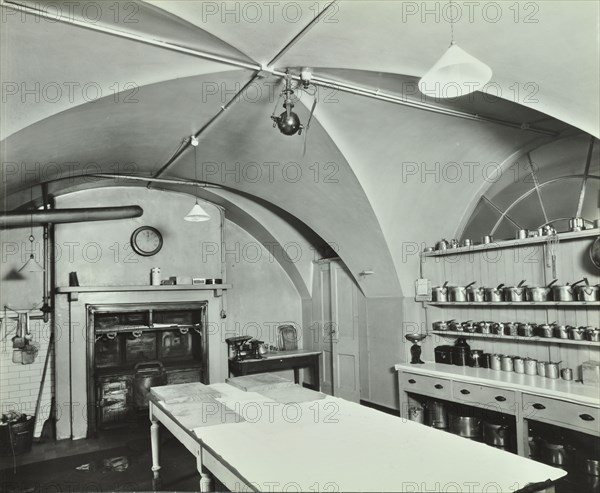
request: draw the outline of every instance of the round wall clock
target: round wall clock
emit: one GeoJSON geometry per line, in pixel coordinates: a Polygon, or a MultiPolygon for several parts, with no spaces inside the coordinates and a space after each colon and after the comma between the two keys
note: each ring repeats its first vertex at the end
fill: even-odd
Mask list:
{"type": "Polygon", "coordinates": [[[161,233],[156,228],[148,226],[143,226],[138,228],[132,233],[131,240],[131,244],[134,251],[141,256],[153,256],[161,250],[163,243],[163,239],[161,233]]]}

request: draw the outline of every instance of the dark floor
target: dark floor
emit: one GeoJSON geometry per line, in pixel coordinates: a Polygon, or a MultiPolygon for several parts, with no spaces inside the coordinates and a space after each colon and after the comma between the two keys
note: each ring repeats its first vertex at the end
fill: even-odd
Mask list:
{"type": "MultiPolygon", "coordinates": [[[[133,491],[153,491],[151,464],[149,422],[147,426],[135,425],[102,433],[98,438],[73,441],[69,440],[34,444],[31,451],[17,456],[17,467],[14,473],[13,457],[0,457],[0,493],[39,493],[133,491]],[[125,465],[121,470],[112,468],[110,464],[125,465]]],[[[161,481],[160,490],[171,491],[199,491],[199,485],[195,459],[167,430],[161,433],[161,481]]]]}

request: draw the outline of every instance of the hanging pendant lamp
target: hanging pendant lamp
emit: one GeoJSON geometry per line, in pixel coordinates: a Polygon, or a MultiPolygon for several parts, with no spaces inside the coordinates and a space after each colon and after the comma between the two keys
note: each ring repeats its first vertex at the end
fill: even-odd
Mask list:
{"type": "MultiPolygon", "coordinates": [[[[448,49],[426,74],[419,80],[418,87],[423,94],[437,98],[453,98],[465,95],[481,89],[488,83],[492,76],[492,69],[484,63],[457,46],[454,41],[454,15],[450,18],[451,30],[451,43],[448,49]]],[[[453,2],[450,0],[450,7],[453,2]]]]}
{"type": "MultiPolygon", "coordinates": [[[[191,222],[201,222],[210,220],[210,215],[202,208],[198,202],[198,198],[197,197],[194,205],[184,218],[184,220],[191,222]]],[[[190,142],[193,147],[194,145],[194,155],[195,175],[195,179],[198,183],[197,162],[197,150],[199,142],[195,136],[192,136],[190,142]]]]}
{"type": "MultiPolygon", "coordinates": [[[[34,241],[35,239],[33,235],[33,215],[32,213],[30,223],[30,234],[29,239],[31,246],[31,251],[29,259],[26,262],[17,272],[24,272],[35,273],[44,272],[44,268],[35,260],[34,253],[34,241]]],[[[32,189],[31,190],[31,198],[32,196],[32,189]]]]}

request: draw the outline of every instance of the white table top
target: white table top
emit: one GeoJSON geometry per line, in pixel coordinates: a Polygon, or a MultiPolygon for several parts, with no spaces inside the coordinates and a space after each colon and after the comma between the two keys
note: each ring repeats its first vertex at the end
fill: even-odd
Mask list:
{"type": "MultiPolygon", "coordinates": [[[[567,473],[561,470],[438,430],[337,398],[314,392],[316,400],[294,403],[253,392],[246,392],[227,384],[213,384],[211,398],[229,410],[223,413],[222,423],[207,423],[197,414],[198,427],[192,429],[202,443],[214,451],[260,491],[440,491],[447,487],[452,491],[480,491],[495,482],[498,491],[514,491],[528,484],[558,479],[567,473]],[[242,419],[227,418],[233,413],[242,419]]],[[[200,401],[207,397],[207,392],[198,393],[200,401]]],[[[185,412],[186,418],[197,412],[185,412]]],[[[193,423],[187,420],[187,426],[193,427],[193,423]]]]}
{"type": "Polygon", "coordinates": [[[426,362],[425,364],[395,364],[396,371],[404,371],[465,382],[475,384],[479,384],[524,392],[570,402],[582,404],[600,408],[600,391],[598,387],[583,384],[579,382],[547,378],[535,375],[530,375],[499,371],[488,369],[426,362]]]}

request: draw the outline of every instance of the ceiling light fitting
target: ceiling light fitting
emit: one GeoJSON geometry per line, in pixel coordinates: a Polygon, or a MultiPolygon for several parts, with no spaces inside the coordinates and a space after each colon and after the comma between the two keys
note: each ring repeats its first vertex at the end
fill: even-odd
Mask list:
{"type": "MultiPolygon", "coordinates": [[[[198,202],[198,198],[196,196],[196,200],[194,205],[184,218],[184,220],[191,222],[202,222],[210,220],[210,215],[202,208],[198,202]]],[[[190,136],[190,143],[194,148],[194,157],[195,177],[195,181],[198,182],[197,157],[197,151],[199,143],[198,139],[194,136],[190,136]]]]}
{"type": "Polygon", "coordinates": [[[449,2],[451,14],[450,18],[451,30],[451,42],[449,48],[425,75],[419,81],[418,85],[419,89],[424,95],[442,99],[459,97],[482,89],[488,83],[492,76],[492,69],[484,63],[457,46],[454,41],[454,21],[455,17],[452,7],[452,0],[449,2]]]}

